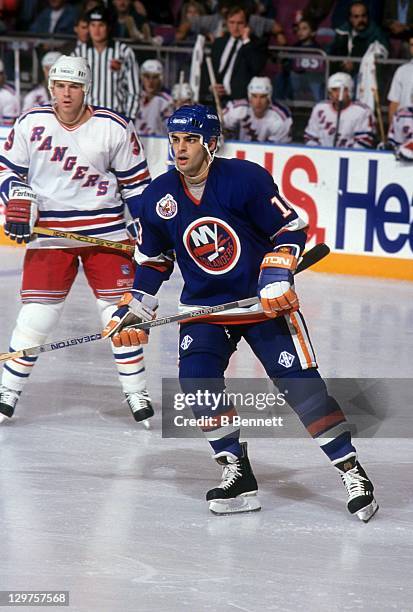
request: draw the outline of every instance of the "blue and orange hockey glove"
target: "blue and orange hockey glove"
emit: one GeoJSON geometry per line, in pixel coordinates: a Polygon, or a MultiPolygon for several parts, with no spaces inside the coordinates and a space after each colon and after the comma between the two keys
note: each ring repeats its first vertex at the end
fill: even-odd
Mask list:
{"type": "Polygon", "coordinates": [[[148,334],[145,330],[135,329],[127,326],[153,320],[156,316],[156,310],[158,307],[158,301],[156,297],[137,290],[131,290],[122,296],[117,309],[113,314],[111,319],[102,332],[102,338],[111,338],[114,345],[119,348],[123,346],[130,347],[148,343],[148,334]]]}
{"type": "Polygon", "coordinates": [[[278,249],[265,255],[260,268],[261,270],[258,282],[258,293],[264,312],[266,316],[272,318],[298,310],[299,306],[299,301],[294,289],[294,282],[293,273],[297,266],[297,259],[285,246],[278,249]]]}

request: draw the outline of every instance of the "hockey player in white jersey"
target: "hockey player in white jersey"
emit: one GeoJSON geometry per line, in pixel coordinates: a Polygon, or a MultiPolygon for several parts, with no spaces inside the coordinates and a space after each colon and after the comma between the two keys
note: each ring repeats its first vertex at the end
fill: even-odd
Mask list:
{"type": "Polygon", "coordinates": [[[304,134],[305,145],[331,147],[335,146],[345,148],[362,148],[367,149],[374,148],[376,137],[376,123],[372,110],[366,105],[358,101],[352,101],[354,85],[352,77],[346,73],[338,72],[329,77],[328,82],[329,99],[318,103],[313,109],[304,134]]]}
{"type": "Polygon", "coordinates": [[[19,100],[13,87],[13,86],[6,82],[5,70],[3,61],[0,59],[0,125],[12,126],[19,113],[19,100]]]}
{"type": "Polygon", "coordinates": [[[287,143],[291,141],[292,116],[288,108],[277,103],[271,103],[273,89],[269,77],[252,77],[248,87],[248,100],[231,101],[226,105],[223,115],[223,125],[229,136],[245,142],[260,142],[287,143]]]}
{"type": "MultiPolygon", "coordinates": [[[[85,105],[85,99],[91,83],[90,68],[84,58],[63,56],[50,68],[49,87],[53,103],[32,109],[20,117],[10,132],[0,156],[0,194],[6,206],[4,231],[11,239],[27,243],[21,290],[22,305],[10,343],[13,350],[41,344],[55,328],[81,261],[89,284],[94,293],[102,321],[106,323],[110,319],[119,298],[134,281],[134,266],[130,256],[123,251],[87,245],[62,238],[51,238],[41,234],[32,241],[34,225],[119,241],[128,241],[124,212],[126,204],[131,212],[141,194],[151,180],[142,148],[132,123],[123,116],[109,109],[85,105]]],[[[122,387],[135,420],[142,421],[154,414],[146,388],[142,350],[113,348],[114,355],[122,387]]],[[[12,417],[20,394],[38,357],[24,357],[4,364],[0,394],[0,420],[12,417]]]]}
{"type": "Polygon", "coordinates": [[[23,100],[22,109],[22,113],[34,107],[50,102],[50,95],[47,87],[49,72],[52,65],[60,58],[62,54],[56,51],[50,51],[43,56],[41,63],[44,78],[44,82],[38,84],[30,91],[26,95],[23,100]]]}
{"type": "Polygon", "coordinates": [[[162,87],[163,79],[163,67],[160,61],[155,59],[149,59],[144,62],[141,67],[141,82],[142,86],[140,96],[139,109],[137,115],[135,124],[139,135],[143,136],[156,135],[167,136],[166,122],[167,118],[172,114],[174,107],[172,96],[162,87]]]}
{"type": "MultiPolygon", "coordinates": [[[[398,152],[401,150],[403,156],[403,150],[405,149],[405,145],[413,140],[413,106],[400,108],[394,115],[388,131],[388,144],[398,152]]],[[[406,150],[409,151],[409,146],[406,150]]]]}

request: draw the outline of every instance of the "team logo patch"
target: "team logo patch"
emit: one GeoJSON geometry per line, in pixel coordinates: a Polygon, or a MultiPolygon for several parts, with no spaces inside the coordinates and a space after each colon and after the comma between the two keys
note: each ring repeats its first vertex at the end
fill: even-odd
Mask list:
{"type": "Polygon", "coordinates": [[[170,219],[174,217],[177,213],[177,203],[174,199],[170,194],[166,194],[162,199],[157,202],[156,207],[156,211],[159,216],[165,219],[170,219]]]}
{"type": "Polygon", "coordinates": [[[130,268],[128,264],[121,264],[120,268],[123,275],[128,276],[130,273],[130,268]]]}
{"type": "Polygon", "coordinates": [[[278,363],[286,368],[290,368],[292,366],[294,359],[295,361],[295,356],[286,351],[282,351],[279,356],[278,363]]]}
{"type": "Polygon", "coordinates": [[[234,268],[239,259],[241,251],[241,247],[239,239],[234,230],[223,220],[213,217],[203,217],[191,223],[184,232],[183,239],[186,250],[195,263],[202,269],[210,274],[223,274],[234,268]]]}
{"type": "Polygon", "coordinates": [[[185,335],[181,342],[180,347],[181,345],[182,350],[187,350],[192,342],[193,342],[193,338],[191,336],[187,335],[185,335]]]}

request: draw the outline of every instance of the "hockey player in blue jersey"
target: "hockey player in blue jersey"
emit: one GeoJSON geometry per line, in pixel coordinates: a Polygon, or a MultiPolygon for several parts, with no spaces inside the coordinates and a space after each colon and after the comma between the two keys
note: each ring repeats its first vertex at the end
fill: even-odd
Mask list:
{"type": "MultiPolygon", "coordinates": [[[[168,120],[168,132],[176,168],[155,179],[142,194],[139,207],[140,233],[134,289],[124,295],[102,335],[112,337],[115,346],[135,346],[148,343],[146,331],[130,328],[133,323],[154,319],[158,301],[155,296],[161,285],[171,274],[174,262],[169,253],[174,250],[184,281],[180,308],[218,304],[258,295],[260,304],[247,309],[214,315],[181,325],[179,375],[183,391],[208,390],[221,391],[225,389],[224,374],[230,358],[241,338],[245,339],[281,391],[288,392],[288,401],[310,434],[317,442],[340,474],[348,493],[348,511],[367,522],[379,508],[373,496],[373,486],[359,463],[344,414],[336,401],[330,396],[317,368],[316,360],[294,287],[293,274],[306,240],[306,225],[279,192],[270,174],[258,165],[244,160],[215,158],[220,136],[220,123],[214,110],[200,105],[180,107],[168,120]]],[[[258,487],[248,459],[246,443],[239,443],[240,432],[232,420],[236,410],[224,403],[214,411],[214,430],[206,432],[217,462],[223,466],[222,483],[206,493],[210,510],[218,514],[259,510],[258,487]]],[[[200,403],[193,410],[196,417],[211,415],[211,409],[200,403]]]]}

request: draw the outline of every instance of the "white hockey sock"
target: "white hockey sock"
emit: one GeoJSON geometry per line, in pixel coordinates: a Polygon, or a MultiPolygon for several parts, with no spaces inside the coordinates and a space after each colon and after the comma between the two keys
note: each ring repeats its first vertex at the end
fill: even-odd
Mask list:
{"type": "MultiPolygon", "coordinates": [[[[138,391],[142,391],[146,389],[146,379],[143,350],[142,347],[126,347],[116,348],[111,342],[111,345],[119,375],[119,379],[124,393],[133,393],[138,391]]],[[[98,306],[100,311],[103,326],[106,326],[117,306],[104,300],[97,299],[98,306]]]]}
{"type": "MultiPolygon", "coordinates": [[[[24,304],[20,310],[10,342],[10,351],[14,351],[44,343],[51,330],[56,326],[65,302],[55,304],[38,304],[32,303],[24,304]]],[[[24,357],[12,360],[4,364],[2,378],[2,385],[10,389],[18,391],[22,390],[38,358],[39,357],[24,357]]]]}

